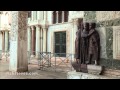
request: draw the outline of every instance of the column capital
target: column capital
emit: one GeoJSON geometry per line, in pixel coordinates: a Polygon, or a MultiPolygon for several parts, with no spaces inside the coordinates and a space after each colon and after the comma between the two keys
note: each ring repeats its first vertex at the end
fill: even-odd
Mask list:
{"type": "Polygon", "coordinates": [[[5,30],[1,30],[1,32],[5,32],[5,30]]]}
{"type": "Polygon", "coordinates": [[[9,30],[4,30],[5,32],[9,32],[9,30]]]}
{"type": "Polygon", "coordinates": [[[40,28],[42,26],[38,25],[36,25],[34,26],[40,28]]]}
{"type": "Polygon", "coordinates": [[[49,27],[47,25],[43,25],[41,26],[43,29],[47,29],[49,27]]]}
{"type": "Polygon", "coordinates": [[[27,26],[27,28],[30,28],[32,26],[27,26]]]}
{"type": "Polygon", "coordinates": [[[31,30],[34,30],[34,26],[31,26],[31,30]]]}

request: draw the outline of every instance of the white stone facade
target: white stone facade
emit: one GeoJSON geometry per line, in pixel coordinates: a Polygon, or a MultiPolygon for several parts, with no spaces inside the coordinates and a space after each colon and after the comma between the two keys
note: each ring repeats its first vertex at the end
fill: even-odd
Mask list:
{"type": "Polygon", "coordinates": [[[9,42],[10,32],[9,32],[11,28],[11,12],[9,11],[1,11],[0,18],[0,50],[4,51],[8,51],[9,49],[9,44],[10,40],[9,42]]]}
{"type": "MultiPolygon", "coordinates": [[[[31,30],[35,28],[36,28],[36,32],[34,29],[35,37],[37,38],[33,38],[37,41],[35,42],[34,40],[35,46],[34,51],[45,52],[50,52],[54,53],[55,46],[54,44],[55,36],[54,38],[54,33],[57,32],[66,31],[66,53],[70,53],[74,54],[75,50],[74,49],[75,46],[74,45],[76,35],[75,35],[77,28],[77,24],[76,22],[77,18],[85,19],[84,18],[84,11],[69,11],[68,18],[68,22],[65,22],[53,24],[53,11],[31,11],[32,13],[31,18],[28,18],[28,51],[30,51],[32,50],[31,46],[32,48],[31,42],[32,44],[32,39],[31,35],[32,31],[31,30]]],[[[16,39],[11,37],[13,36],[12,32],[9,33],[8,31],[10,31],[11,27],[11,11],[2,11],[2,13],[0,15],[0,50],[4,50],[2,51],[8,50],[9,42],[11,40],[16,39]],[[9,35],[7,34],[8,32],[9,34],[9,35]]],[[[120,16],[120,12],[118,11],[96,11],[96,18],[95,18],[97,22],[109,20],[113,20],[119,18],[120,16]]],[[[101,27],[96,29],[99,33],[100,37],[101,51],[101,58],[107,58],[106,49],[106,32],[105,27],[101,27]]],[[[119,26],[114,26],[113,29],[113,58],[115,59],[119,59],[119,56],[116,54],[119,54],[119,49],[116,47],[119,47],[119,44],[117,39],[119,38],[119,33],[116,32],[120,31],[118,30],[119,26]],[[118,34],[116,36],[115,32],[116,33],[118,34]]],[[[16,35],[15,33],[14,35],[16,35]]]]}
{"type": "MultiPolygon", "coordinates": [[[[46,39],[47,40],[44,40],[44,34],[44,30],[40,30],[40,36],[36,36],[37,38],[39,37],[41,38],[42,36],[43,40],[42,41],[40,40],[40,49],[43,49],[44,52],[44,48],[46,48],[45,51],[54,53],[55,46],[54,43],[55,38],[54,37],[54,33],[57,32],[66,31],[66,53],[70,53],[74,54],[75,50],[74,52],[74,47],[75,37],[76,37],[75,35],[77,28],[75,28],[75,26],[77,27],[77,23],[73,23],[76,21],[73,19],[82,18],[84,17],[84,12],[82,11],[69,11],[68,18],[68,22],[59,23],[53,24],[53,20],[52,15],[53,15],[53,11],[37,11],[37,13],[36,15],[36,11],[32,11],[32,15],[31,18],[28,18],[28,26],[30,26],[30,27],[39,25],[40,28],[38,29],[44,28],[42,27],[46,27],[46,37],[45,35],[46,39]],[[46,47],[43,46],[45,45],[46,43],[46,47]],[[44,43],[41,44],[41,42],[42,42],[44,43]],[[45,41],[47,42],[45,43],[44,41],[45,41]],[[41,48],[42,45],[43,47],[41,48]]],[[[37,46],[39,45],[36,45],[36,49],[38,49],[37,46]]],[[[38,51],[42,51],[40,50],[35,50],[38,51]]],[[[38,35],[37,32],[36,35],[38,35]]],[[[28,38],[30,38],[29,36],[28,38]]]]}

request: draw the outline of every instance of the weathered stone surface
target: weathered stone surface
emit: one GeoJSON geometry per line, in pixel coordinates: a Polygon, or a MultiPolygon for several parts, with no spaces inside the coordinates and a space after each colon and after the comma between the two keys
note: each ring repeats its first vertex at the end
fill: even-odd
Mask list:
{"type": "Polygon", "coordinates": [[[114,26],[113,29],[113,58],[116,59],[120,59],[120,41],[119,43],[120,39],[119,36],[120,38],[120,26],[114,26]]]}
{"type": "Polygon", "coordinates": [[[113,62],[111,61],[113,60],[101,58],[100,61],[100,65],[105,66],[105,68],[109,68],[107,69],[113,68],[112,65],[113,62]]]}
{"type": "Polygon", "coordinates": [[[120,11],[96,11],[96,18],[97,22],[101,21],[112,20],[118,18],[120,18],[120,11]]]}
{"type": "Polygon", "coordinates": [[[109,69],[105,69],[104,74],[104,75],[109,76],[113,76],[120,77],[120,70],[109,69]]]}
{"type": "Polygon", "coordinates": [[[67,79],[119,79],[116,77],[105,76],[99,75],[94,75],[86,73],[79,72],[73,71],[69,72],[67,74],[67,79]]]}
{"type": "Polygon", "coordinates": [[[97,32],[98,31],[100,38],[100,58],[105,58],[106,59],[107,58],[106,47],[106,31],[104,27],[99,27],[101,28],[96,28],[97,32]]]}
{"type": "Polygon", "coordinates": [[[69,20],[72,20],[74,18],[83,18],[84,16],[84,11],[69,11],[69,20]]]}
{"type": "Polygon", "coordinates": [[[27,53],[27,12],[23,11],[13,11],[12,14],[12,19],[11,34],[11,40],[10,55],[10,61],[9,70],[12,71],[21,71],[19,72],[23,71],[27,71],[28,69],[27,53]]]}
{"type": "Polygon", "coordinates": [[[97,27],[104,27],[115,26],[119,26],[120,24],[120,18],[118,18],[116,19],[104,21],[101,21],[97,22],[97,27]]]}
{"type": "Polygon", "coordinates": [[[94,65],[87,65],[88,72],[89,74],[100,75],[102,73],[103,69],[103,67],[102,66],[94,65]]]}
{"type": "Polygon", "coordinates": [[[113,28],[111,27],[106,27],[106,45],[107,57],[110,59],[114,58],[113,57],[113,28]]]}
{"type": "Polygon", "coordinates": [[[96,11],[84,11],[84,21],[87,22],[96,22],[96,11]]]}

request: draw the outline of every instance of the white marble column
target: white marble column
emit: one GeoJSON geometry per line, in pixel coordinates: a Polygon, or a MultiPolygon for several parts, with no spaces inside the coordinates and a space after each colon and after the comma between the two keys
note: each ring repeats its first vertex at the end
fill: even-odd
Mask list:
{"type": "Polygon", "coordinates": [[[39,58],[40,54],[39,56],[40,48],[40,26],[37,25],[36,28],[36,58],[39,59],[39,58]]]}
{"type": "Polygon", "coordinates": [[[0,50],[2,50],[2,32],[0,32],[0,50]]]}
{"type": "Polygon", "coordinates": [[[11,39],[10,46],[11,44],[10,49],[10,58],[9,67],[9,71],[18,72],[23,72],[28,71],[28,65],[27,50],[27,20],[28,16],[27,11],[12,11],[12,18],[11,33],[11,39]]]}
{"type": "Polygon", "coordinates": [[[28,45],[27,43],[28,47],[28,51],[31,51],[31,28],[29,26],[27,29],[28,34],[27,38],[28,36],[28,45]]]}
{"type": "Polygon", "coordinates": [[[9,38],[8,40],[9,36],[8,38],[9,31],[5,31],[5,51],[8,51],[8,47],[9,41],[8,43],[9,38]]]}
{"type": "Polygon", "coordinates": [[[32,40],[31,44],[32,46],[31,47],[32,51],[31,49],[32,55],[31,57],[34,57],[35,53],[35,33],[36,35],[34,26],[31,26],[32,31],[31,38],[32,36],[32,40]]]}
{"type": "Polygon", "coordinates": [[[40,52],[43,52],[43,29],[40,29],[40,52]]]}
{"type": "Polygon", "coordinates": [[[2,49],[3,53],[5,49],[5,33],[6,32],[2,31],[2,49]]]}
{"type": "Polygon", "coordinates": [[[46,50],[47,44],[47,35],[46,37],[47,32],[47,28],[45,26],[41,27],[43,28],[43,52],[47,52],[47,48],[46,50]]]}

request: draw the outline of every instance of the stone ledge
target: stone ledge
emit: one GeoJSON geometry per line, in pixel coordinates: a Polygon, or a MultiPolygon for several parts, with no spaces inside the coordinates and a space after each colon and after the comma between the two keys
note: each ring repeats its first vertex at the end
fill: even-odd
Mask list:
{"type": "Polygon", "coordinates": [[[73,71],[69,72],[67,74],[67,79],[120,79],[120,78],[115,77],[111,77],[99,75],[96,75],[85,73],[73,71]]]}

